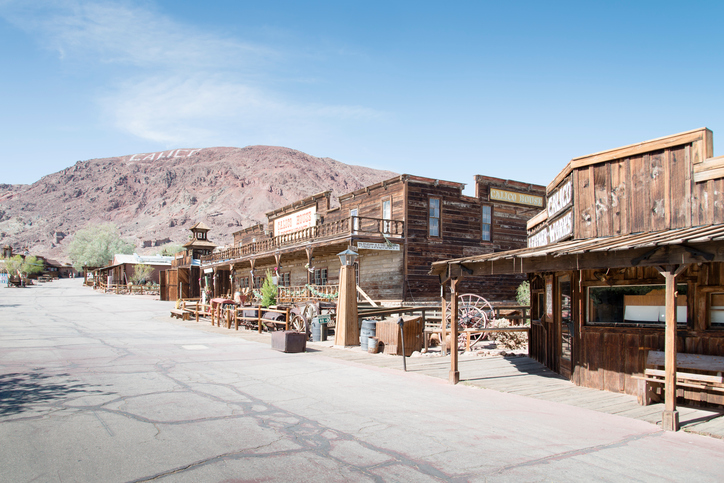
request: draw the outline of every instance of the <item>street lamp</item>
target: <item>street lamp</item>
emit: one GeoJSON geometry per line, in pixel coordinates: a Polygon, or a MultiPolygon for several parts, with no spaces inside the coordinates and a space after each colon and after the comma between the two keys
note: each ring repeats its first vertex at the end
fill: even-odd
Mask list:
{"type": "Polygon", "coordinates": [[[342,266],[350,266],[354,265],[354,264],[357,259],[359,255],[349,248],[338,254],[342,266]]]}

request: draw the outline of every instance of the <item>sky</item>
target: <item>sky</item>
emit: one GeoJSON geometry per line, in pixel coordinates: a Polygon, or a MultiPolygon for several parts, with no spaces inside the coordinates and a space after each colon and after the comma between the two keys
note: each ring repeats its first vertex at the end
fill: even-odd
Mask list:
{"type": "Polygon", "coordinates": [[[314,1],[0,0],[0,183],[30,183],[82,160],[172,149],[222,146],[279,145],[346,163],[465,183],[472,189],[477,174],[546,185],[574,157],[703,127],[713,129],[716,156],[718,133],[724,136],[724,37],[721,33],[724,2],[612,1],[605,2],[507,1],[314,1]]]}

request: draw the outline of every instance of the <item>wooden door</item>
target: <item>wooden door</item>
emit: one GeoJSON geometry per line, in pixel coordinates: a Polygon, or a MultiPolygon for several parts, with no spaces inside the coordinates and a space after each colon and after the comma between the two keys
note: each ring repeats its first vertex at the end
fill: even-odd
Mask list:
{"type": "Polygon", "coordinates": [[[570,379],[572,372],[572,366],[574,335],[573,298],[571,279],[569,274],[556,276],[556,320],[559,337],[558,346],[560,374],[570,379]]]}

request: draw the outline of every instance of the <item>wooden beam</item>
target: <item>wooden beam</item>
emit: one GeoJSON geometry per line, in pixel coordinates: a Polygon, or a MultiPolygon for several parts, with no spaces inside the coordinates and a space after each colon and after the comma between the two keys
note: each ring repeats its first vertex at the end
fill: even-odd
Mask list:
{"type": "Polygon", "coordinates": [[[451,283],[451,307],[450,311],[451,325],[451,356],[451,366],[449,374],[449,382],[456,385],[459,381],[458,354],[458,285],[459,279],[453,279],[451,283]]]}

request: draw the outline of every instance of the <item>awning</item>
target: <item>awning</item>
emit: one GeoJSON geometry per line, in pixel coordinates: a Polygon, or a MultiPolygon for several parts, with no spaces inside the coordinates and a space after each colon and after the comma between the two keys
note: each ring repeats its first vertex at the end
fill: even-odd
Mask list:
{"type": "Polygon", "coordinates": [[[691,263],[711,261],[724,261],[724,224],[711,225],[608,237],[601,237],[582,240],[570,240],[541,247],[527,248],[441,261],[433,263],[430,273],[442,277],[455,271],[472,275],[527,273],[542,271],[577,269],[597,269],[628,266],[643,266],[691,263]]]}

